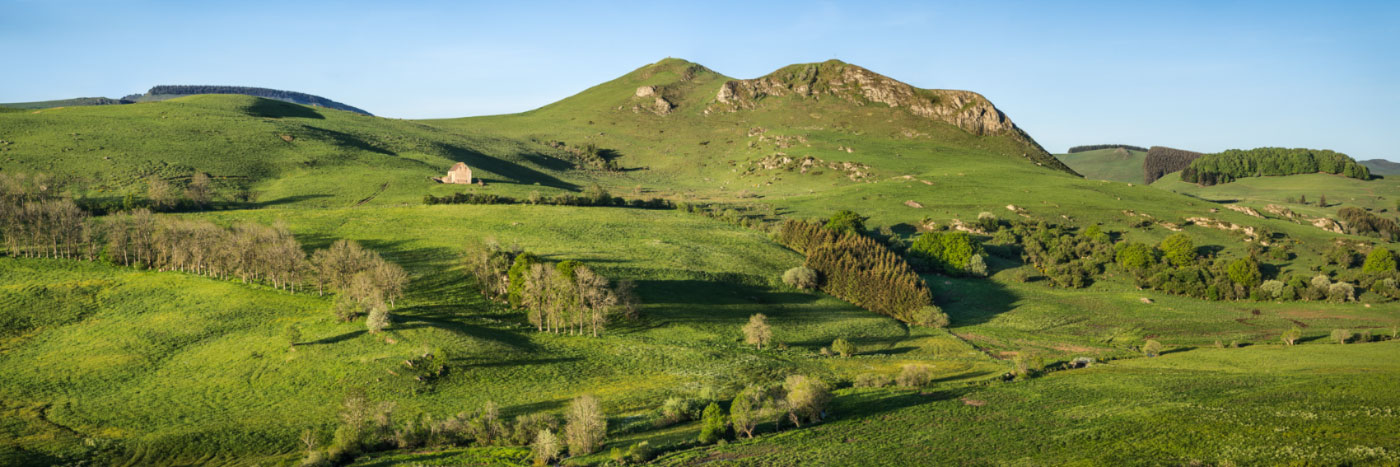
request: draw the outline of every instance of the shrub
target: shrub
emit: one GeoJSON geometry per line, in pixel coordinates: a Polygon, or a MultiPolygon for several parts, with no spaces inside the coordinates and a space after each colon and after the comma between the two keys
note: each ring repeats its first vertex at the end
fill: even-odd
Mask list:
{"type": "Polygon", "coordinates": [[[1247,258],[1241,258],[1231,262],[1227,268],[1227,274],[1231,281],[1247,288],[1253,287],[1259,284],[1262,277],[1257,260],[1252,257],[1247,258]]]}
{"type": "Polygon", "coordinates": [[[864,373],[857,376],[853,383],[853,387],[864,388],[878,388],[888,386],[893,382],[891,377],[881,374],[864,373]]]}
{"type": "Polygon", "coordinates": [[[1118,244],[1115,258],[1115,262],[1122,268],[1129,271],[1138,271],[1146,269],[1155,262],[1155,257],[1150,247],[1142,243],[1128,242],[1118,244]]]}
{"type": "Polygon", "coordinates": [[[921,307],[912,313],[913,317],[911,323],[923,326],[937,328],[943,328],[949,325],[950,321],[948,315],[941,310],[938,306],[931,304],[921,307]]]}
{"type": "Polygon", "coordinates": [[[1276,299],[1281,297],[1283,293],[1283,289],[1287,286],[1282,281],[1274,280],[1266,280],[1259,286],[1259,290],[1264,293],[1267,297],[1276,299]]]}
{"type": "Polygon", "coordinates": [[[915,388],[920,388],[928,384],[932,378],[932,366],[925,364],[907,364],[902,366],[899,374],[895,379],[896,384],[902,387],[915,388]]]}
{"type": "Polygon", "coordinates": [[[1302,330],[1296,326],[1285,332],[1282,336],[1282,340],[1285,344],[1290,346],[1295,344],[1297,340],[1301,338],[1302,334],[1302,330]]]}
{"type": "Polygon", "coordinates": [[[856,346],[843,338],[836,338],[831,345],[831,350],[843,357],[848,357],[857,352],[856,346]]]}
{"type": "Polygon", "coordinates": [[[992,212],[979,212],[977,219],[976,226],[984,232],[991,233],[997,232],[1000,227],[1000,221],[992,212]]]}
{"type": "Polygon", "coordinates": [[[1159,342],[1153,339],[1149,339],[1144,342],[1142,349],[1143,352],[1146,356],[1153,357],[1160,355],[1163,349],[1163,345],[1159,342]]]}
{"type": "Polygon", "coordinates": [[[1189,236],[1183,232],[1178,232],[1164,239],[1159,246],[1168,262],[1179,268],[1189,266],[1195,263],[1196,259],[1196,249],[1193,242],[1189,236]]]}
{"type": "MultiPolygon", "coordinates": [[[[910,247],[909,251],[911,255],[922,262],[927,269],[951,275],[972,275],[972,262],[974,257],[984,254],[983,248],[968,234],[964,232],[925,232],[918,237],[910,247]]],[[[985,276],[985,262],[982,267],[985,276]]]]}
{"type": "Polygon", "coordinates": [[[367,330],[372,334],[377,334],[387,327],[390,321],[388,309],[381,304],[379,304],[371,308],[366,321],[367,330]]]}
{"type": "Polygon", "coordinates": [[[1336,329],[1332,331],[1330,336],[1333,341],[1338,344],[1345,344],[1353,337],[1351,331],[1344,329],[1336,329]]]}
{"type": "Polygon", "coordinates": [[[727,430],[728,423],[724,413],[717,403],[711,402],[704,410],[702,417],[702,426],[698,437],[698,441],[703,444],[709,444],[724,438],[727,430]]]}
{"type": "Polygon", "coordinates": [[[1331,283],[1328,289],[1327,295],[1329,300],[1333,301],[1342,302],[1350,301],[1354,300],[1354,288],[1350,283],[1342,282],[1331,283]]]}
{"type": "Polygon", "coordinates": [[[559,421],[554,415],[543,412],[535,412],[516,416],[509,440],[511,444],[519,446],[530,444],[541,431],[550,431],[552,435],[559,428],[559,421]]]}
{"type": "Polygon", "coordinates": [[[968,272],[975,277],[986,277],[988,274],[988,268],[982,255],[974,255],[969,259],[968,272]]]}
{"type": "Polygon", "coordinates": [[[819,276],[816,270],[803,266],[799,266],[786,270],[782,277],[784,283],[795,288],[807,290],[816,288],[819,284],[819,276]]]}
{"type": "Polygon", "coordinates": [[[824,225],[824,228],[839,233],[846,233],[863,234],[866,230],[864,223],[868,218],[849,210],[842,210],[833,214],[824,225]]]}
{"type": "Polygon", "coordinates": [[[1397,262],[1393,253],[1389,249],[1382,247],[1375,247],[1367,256],[1362,268],[1363,272],[1372,273],[1386,273],[1395,271],[1397,266],[1397,262]]]}
{"type": "Polygon", "coordinates": [[[668,397],[659,410],[659,416],[655,425],[659,427],[672,425],[680,422],[694,419],[698,408],[698,403],[690,399],[678,397],[668,397]]]}

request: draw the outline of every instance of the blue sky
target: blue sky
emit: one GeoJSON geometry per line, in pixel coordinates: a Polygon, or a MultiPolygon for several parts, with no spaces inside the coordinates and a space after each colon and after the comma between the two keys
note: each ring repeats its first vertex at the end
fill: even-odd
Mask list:
{"type": "Polygon", "coordinates": [[[1117,143],[1170,146],[1205,151],[1269,145],[1332,148],[1362,159],[1400,157],[1400,2],[1010,2],[433,2],[104,2],[0,0],[0,103],[85,96],[118,97],[160,84],[225,84],[270,87],[318,94],[385,116],[407,118],[450,117],[517,112],[541,106],[665,57],[683,57],[735,78],[757,77],[787,64],[839,58],[920,87],[966,89],[983,93],[1053,153],[1078,144],[1117,143]]]}

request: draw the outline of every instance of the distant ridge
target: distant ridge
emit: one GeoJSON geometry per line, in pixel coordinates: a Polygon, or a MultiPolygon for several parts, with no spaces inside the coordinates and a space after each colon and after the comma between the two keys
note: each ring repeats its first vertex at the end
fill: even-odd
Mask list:
{"type": "Polygon", "coordinates": [[[0,103],[0,108],[29,109],[42,109],[64,107],[130,104],[140,102],[152,102],[196,94],[239,94],[276,100],[303,105],[315,106],[358,113],[364,115],[373,115],[365,110],[315,95],[298,92],[255,87],[212,85],[159,85],[152,88],[144,94],[132,94],[119,99],[114,99],[103,97],[90,97],[45,101],[14,103],[0,103]]]}
{"type": "Polygon", "coordinates": [[[316,106],[353,112],[365,115],[372,115],[367,111],[319,96],[298,92],[255,87],[212,85],[159,85],[152,88],[142,95],[132,95],[124,97],[122,101],[141,102],[163,100],[176,97],[201,94],[238,94],[277,100],[298,104],[316,106]]]}
{"type": "Polygon", "coordinates": [[[1400,175],[1400,163],[1390,161],[1383,159],[1372,159],[1359,162],[1369,168],[1371,173],[1375,175],[1400,175]]]}

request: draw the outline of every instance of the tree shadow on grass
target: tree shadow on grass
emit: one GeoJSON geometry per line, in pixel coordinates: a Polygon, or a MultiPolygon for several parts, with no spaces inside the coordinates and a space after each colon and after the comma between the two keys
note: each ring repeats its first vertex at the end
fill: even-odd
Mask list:
{"type": "Polygon", "coordinates": [[[366,333],[366,330],[357,330],[330,337],[320,339],[312,341],[294,344],[297,346],[316,345],[323,345],[339,343],[358,337],[366,333]]]}
{"type": "Polygon", "coordinates": [[[952,327],[976,325],[988,322],[1000,314],[1014,309],[1021,297],[997,282],[989,279],[956,278],[934,275],[922,275],[935,295],[935,303],[949,315],[952,327]]]}
{"type": "MultiPolygon", "coordinates": [[[[464,147],[448,144],[443,144],[439,146],[451,160],[465,163],[475,170],[479,169],[497,175],[511,179],[513,183],[525,185],[536,184],[573,191],[577,191],[579,186],[566,182],[544,172],[524,165],[494,157],[464,147]]],[[[565,170],[573,165],[566,162],[540,154],[521,155],[528,161],[547,169],[554,167],[564,167],[556,170],[565,170]]]]}
{"type": "Polygon", "coordinates": [[[252,104],[243,109],[246,114],[253,117],[270,118],[296,118],[325,119],[322,115],[314,109],[306,106],[272,99],[260,98],[253,100],[252,104]]]}

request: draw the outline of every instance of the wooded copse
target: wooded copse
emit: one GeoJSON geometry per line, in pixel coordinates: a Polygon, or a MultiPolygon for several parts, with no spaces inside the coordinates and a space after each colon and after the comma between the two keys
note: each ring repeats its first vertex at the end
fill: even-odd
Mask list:
{"type": "Polygon", "coordinates": [[[1240,178],[1260,176],[1276,176],[1318,173],[1330,173],[1363,180],[1371,179],[1369,169],[1346,155],[1329,150],[1317,150],[1313,149],[1264,147],[1246,150],[1233,149],[1213,154],[1204,155],[1192,161],[1181,173],[1181,180],[1206,186],[1230,182],[1240,178]]]}
{"type": "Polygon", "coordinates": [[[515,247],[505,248],[493,242],[467,250],[464,258],[465,266],[474,287],[487,298],[508,303],[513,307],[525,310],[529,321],[539,332],[566,333],[574,335],[590,334],[595,338],[604,330],[611,317],[619,315],[629,319],[636,318],[640,302],[635,293],[635,284],[629,280],[613,282],[582,263],[571,259],[553,264],[515,247]]]}
{"type": "Polygon", "coordinates": [[[901,256],[874,239],[856,232],[840,232],[825,228],[823,224],[796,220],[787,220],[777,234],[781,243],[806,256],[806,266],[819,272],[821,276],[820,286],[822,290],[857,306],[910,323],[929,324],[939,322],[928,310],[933,307],[931,292],[917,273],[901,256]]]}
{"type": "Polygon", "coordinates": [[[68,198],[59,198],[41,176],[12,176],[0,178],[0,233],[10,256],[90,260],[99,260],[123,266],[190,273],[224,280],[236,278],[244,282],[259,282],[294,293],[302,286],[313,284],[323,293],[328,285],[354,303],[349,316],[373,312],[381,302],[391,306],[402,294],[409,277],[402,268],[383,259],[376,253],[344,239],[309,256],[285,225],[268,226],[244,221],[227,228],[208,221],[158,215],[144,209],[98,217],[91,216],[68,198]]]}
{"type": "Polygon", "coordinates": [[[1180,171],[1188,167],[1194,159],[1201,157],[1202,153],[1158,146],[1154,146],[1149,149],[1144,161],[1144,182],[1150,184],[1167,174],[1180,171]]]}

